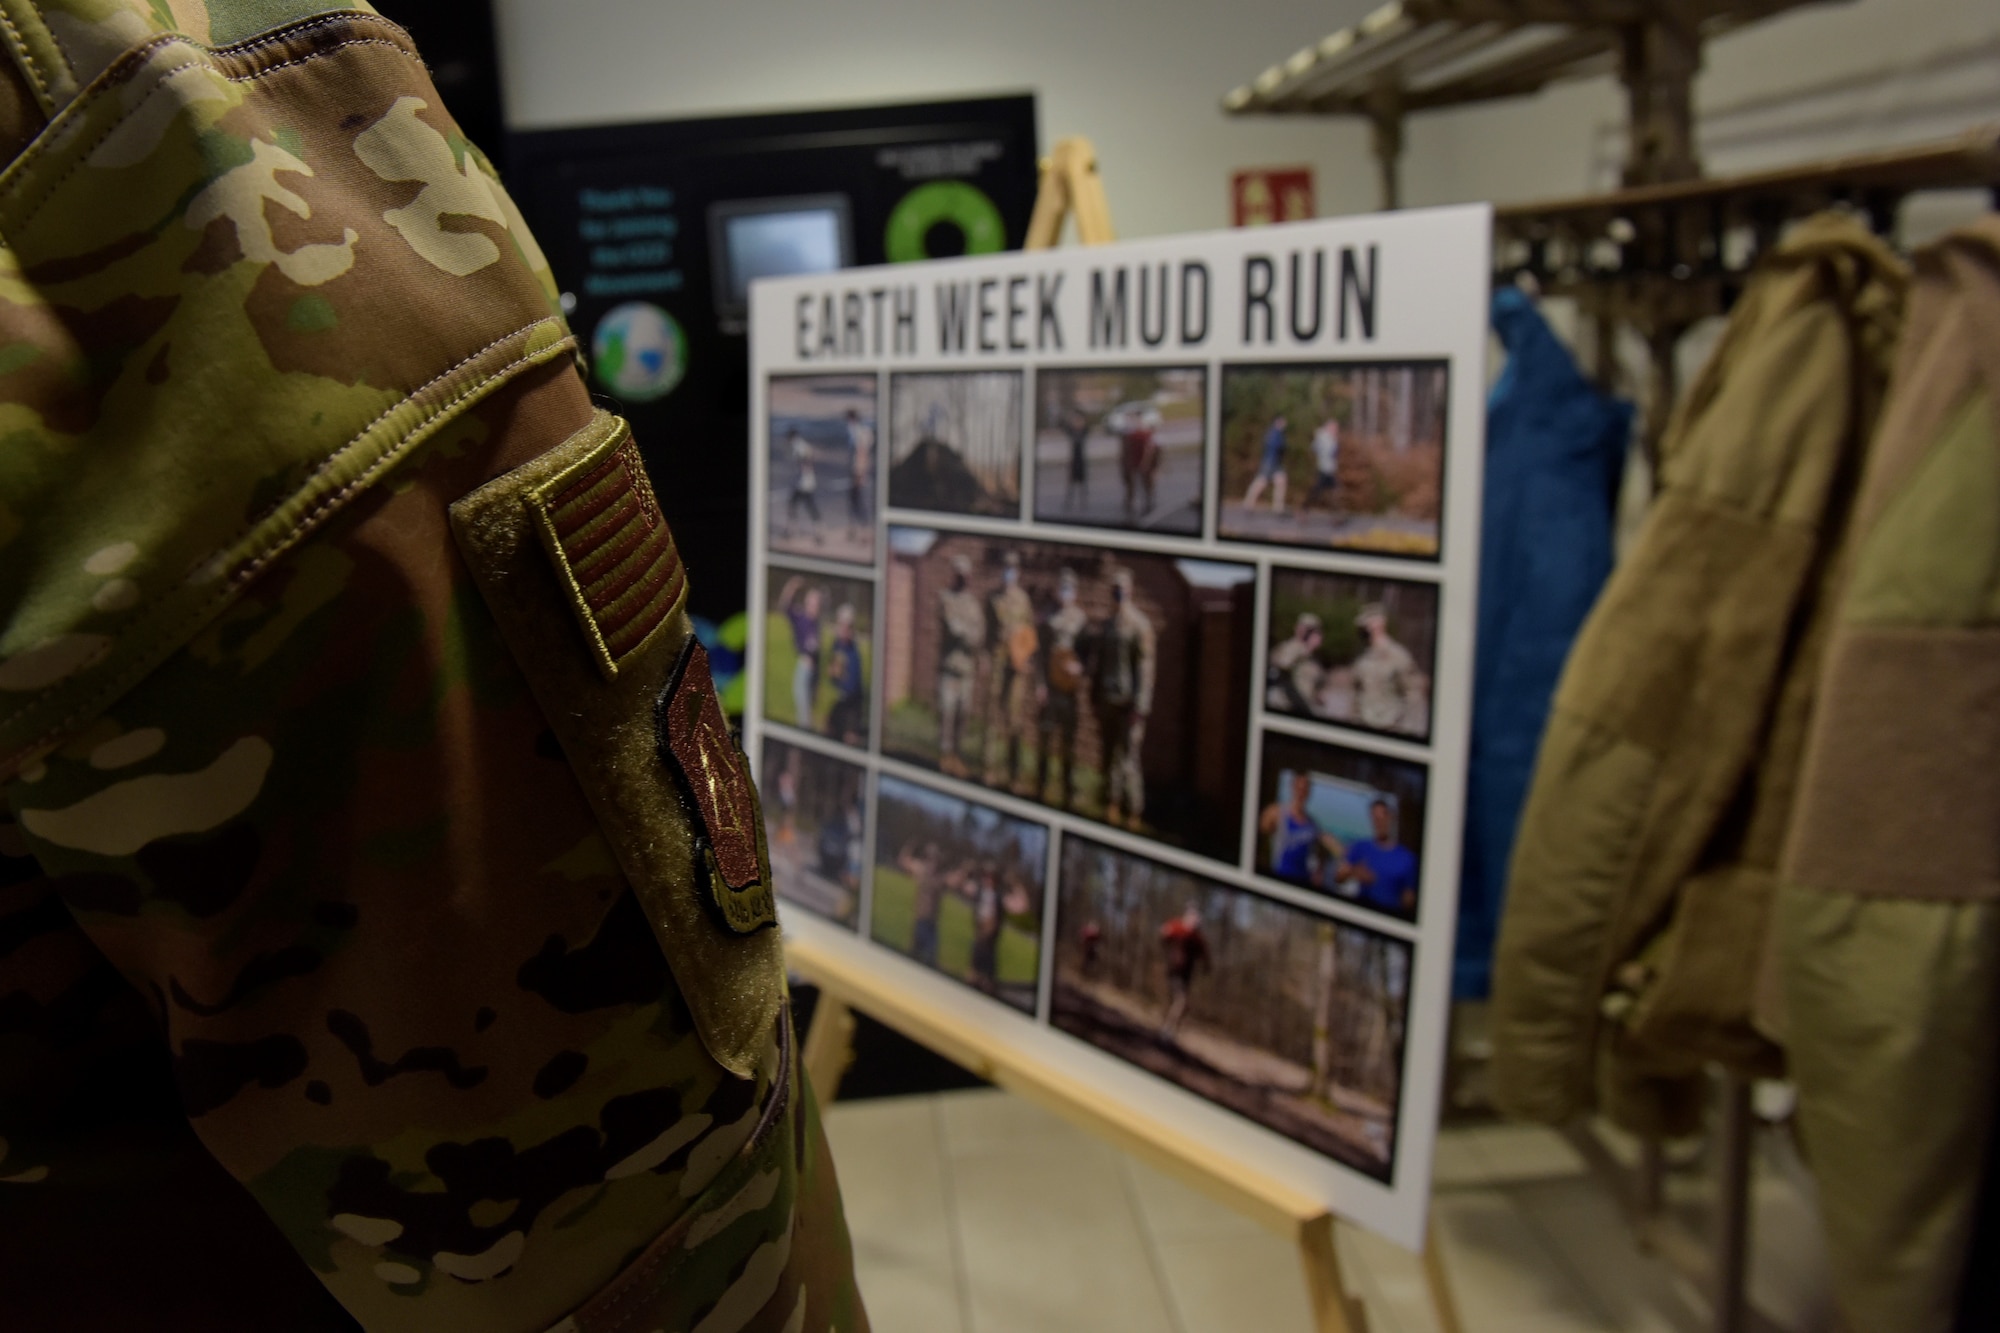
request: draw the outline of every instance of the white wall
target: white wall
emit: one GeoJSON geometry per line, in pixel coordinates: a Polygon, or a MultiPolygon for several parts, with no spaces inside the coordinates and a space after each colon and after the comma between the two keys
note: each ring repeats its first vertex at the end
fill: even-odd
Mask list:
{"type": "Polygon", "coordinates": [[[498,7],[509,122],[524,128],[1031,91],[1039,96],[1042,146],[1068,134],[1086,134],[1096,143],[1114,222],[1121,236],[1136,237],[1227,226],[1229,173],[1234,167],[1311,163],[1316,169],[1322,213],[1372,209],[1376,193],[1365,129],[1342,121],[1231,121],[1218,110],[1222,95],[1276,59],[1361,16],[1374,0],[1307,5],[1291,0],[1156,0],[1148,5],[1099,0],[824,0],[500,0],[498,7]]]}
{"type": "MultiPolygon", "coordinates": [[[[509,119],[521,128],[1033,90],[1040,97],[1042,142],[1081,132],[1097,142],[1114,219],[1122,236],[1145,236],[1226,225],[1228,172],[1239,166],[1309,163],[1316,167],[1323,215],[1374,208],[1378,199],[1365,128],[1348,120],[1226,119],[1217,108],[1222,94],[1288,53],[1361,16],[1375,0],[1309,5],[1281,0],[1158,0],[1144,5],[1106,0],[851,0],[838,4],[754,0],[499,0],[509,119]]],[[[1697,96],[1705,116],[1769,94],[1832,87],[1753,114],[1726,114],[1703,126],[1707,167],[1721,173],[1942,136],[1982,119],[2000,122],[2000,4],[1993,0],[1852,0],[1809,7],[1713,43],[1697,96]]],[[[1614,185],[1622,146],[1623,99],[1609,78],[1555,88],[1537,97],[1413,119],[1405,157],[1406,196],[1413,204],[1562,196],[1614,185]]]]}

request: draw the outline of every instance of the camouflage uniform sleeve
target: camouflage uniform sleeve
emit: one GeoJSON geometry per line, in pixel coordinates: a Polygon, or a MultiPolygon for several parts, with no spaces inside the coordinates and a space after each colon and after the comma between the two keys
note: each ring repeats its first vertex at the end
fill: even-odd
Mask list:
{"type": "Polygon", "coordinates": [[[592,411],[538,251],[489,169],[449,120],[403,32],[371,14],[260,0],[0,0],[13,61],[46,122],[0,181],[0,411],[10,431],[0,486],[0,766],[14,823],[0,828],[0,1140],[9,1236],[33,1231],[48,1258],[29,1287],[0,1279],[0,1327],[116,1327],[108,1310],[152,1311],[156,1328],[757,1333],[864,1329],[831,1163],[791,1047],[757,806],[683,612],[685,577],[623,423],[592,411]],[[253,1297],[177,1309],[146,1282],[253,1297]],[[146,1182],[181,1181],[168,1208],[146,1182]]]}

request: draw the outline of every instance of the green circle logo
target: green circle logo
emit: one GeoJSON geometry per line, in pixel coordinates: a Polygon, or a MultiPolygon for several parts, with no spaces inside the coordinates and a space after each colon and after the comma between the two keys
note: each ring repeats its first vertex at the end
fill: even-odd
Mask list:
{"type": "Polygon", "coordinates": [[[598,323],[592,337],[593,372],[603,387],[625,401],[644,402],[665,396],[677,387],[687,370],[687,343],[679,323],[661,307],[647,302],[628,302],[612,308],[598,323]]]}
{"type": "Polygon", "coordinates": [[[964,234],[966,255],[998,253],[1006,248],[1005,225],[999,210],[987,194],[971,183],[962,181],[932,181],[913,190],[897,204],[888,221],[885,238],[885,253],[890,262],[912,262],[933,258],[926,245],[927,232],[938,223],[952,223],[964,234]]]}

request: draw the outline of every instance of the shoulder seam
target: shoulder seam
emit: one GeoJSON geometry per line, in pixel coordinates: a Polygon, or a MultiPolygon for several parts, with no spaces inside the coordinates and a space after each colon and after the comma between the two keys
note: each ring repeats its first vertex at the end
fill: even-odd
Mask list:
{"type": "MultiPolygon", "coordinates": [[[[175,75],[192,68],[202,68],[231,83],[246,83],[361,45],[383,45],[421,65],[421,58],[402,44],[386,37],[353,37],[272,65],[232,73],[201,57],[239,54],[260,45],[274,43],[277,38],[265,37],[239,47],[213,50],[182,36],[163,35],[131,50],[106,75],[129,63],[142,63],[163,49],[177,45],[189,48],[194,57],[162,69],[154,85],[87,146],[77,151],[75,160],[62,175],[47,183],[39,199],[24,207],[10,229],[30,224],[73,174],[87,164],[91,153],[164,89],[175,75]]],[[[22,153],[0,178],[15,176],[51,149],[46,134],[22,153]]],[[[327,20],[312,20],[307,26],[323,24],[327,20]]],[[[4,199],[5,189],[0,186],[0,199],[4,199]]]]}

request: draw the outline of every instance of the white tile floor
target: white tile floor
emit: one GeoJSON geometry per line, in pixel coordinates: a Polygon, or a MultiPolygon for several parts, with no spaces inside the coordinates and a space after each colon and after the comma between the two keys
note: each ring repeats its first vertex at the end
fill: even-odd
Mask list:
{"type": "MultiPolygon", "coordinates": [[[[1290,1245],[1028,1103],[996,1090],[836,1104],[826,1116],[856,1246],[860,1284],[877,1333],[1311,1333],[1302,1280],[1290,1245]]],[[[1638,1252],[1610,1195],[1560,1136],[1533,1127],[1489,1125],[1445,1131],[1439,1146],[1434,1224],[1467,1333],[1702,1333],[1700,1306],[1663,1264],[1638,1252]]],[[[1773,1331],[1808,1333],[1826,1326],[1816,1292],[1823,1289],[1810,1209],[1783,1173],[1762,1170],[1758,1179],[1752,1290],[1773,1331]]],[[[1339,1240],[1345,1273],[1368,1307],[1372,1333],[1433,1333],[1422,1267],[1413,1255],[1345,1226],[1339,1240]]],[[[1670,1197],[1683,1204],[1699,1183],[1676,1182],[1670,1197]]]]}

